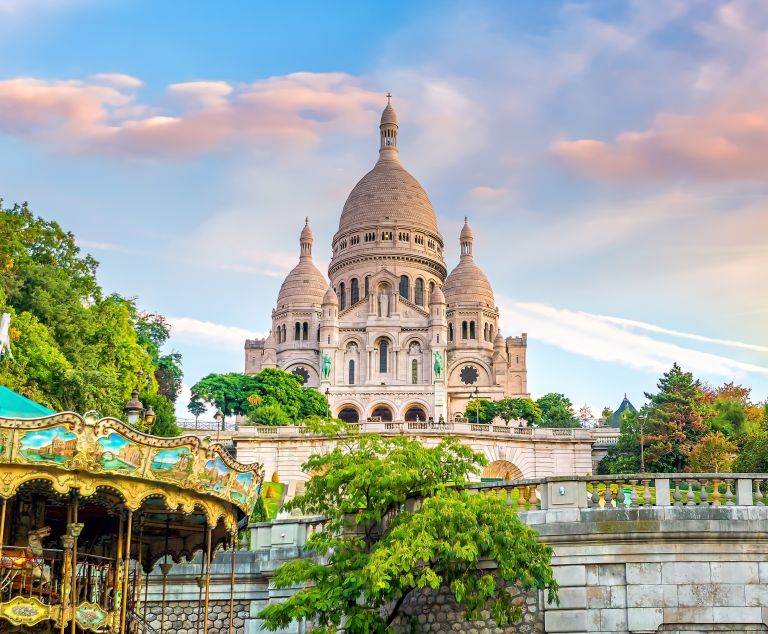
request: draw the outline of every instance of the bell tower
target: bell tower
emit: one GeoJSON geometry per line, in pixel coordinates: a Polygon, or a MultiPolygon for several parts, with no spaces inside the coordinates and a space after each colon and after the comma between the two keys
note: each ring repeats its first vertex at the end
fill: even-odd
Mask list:
{"type": "Polygon", "coordinates": [[[394,109],[391,104],[391,94],[387,93],[388,102],[382,114],[380,124],[380,155],[382,159],[388,158],[392,159],[397,157],[397,137],[398,129],[397,116],[394,109]]]}

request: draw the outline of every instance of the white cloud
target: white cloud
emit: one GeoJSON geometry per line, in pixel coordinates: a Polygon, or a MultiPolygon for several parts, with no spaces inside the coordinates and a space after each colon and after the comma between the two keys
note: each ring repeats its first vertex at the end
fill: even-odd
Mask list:
{"type": "Polygon", "coordinates": [[[171,325],[173,338],[195,344],[218,349],[224,346],[230,348],[242,348],[246,339],[260,338],[266,335],[235,326],[229,326],[191,318],[170,316],[166,318],[171,325]]]}
{"type": "Polygon", "coordinates": [[[504,324],[515,324],[515,330],[527,331],[532,339],[539,340],[568,352],[600,361],[615,363],[631,368],[659,373],[667,371],[675,361],[687,370],[695,373],[719,376],[729,379],[750,374],[768,375],[768,356],[765,365],[744,362],[736,359],[659,340],[635,331],[652,332],[708,343],[761,351],[764,347],[736,341],[716,339],[672,330],[649,324],[566,309],[562,309],[538,303],[515,302],[504,299],[500,305],[504,324]]]}

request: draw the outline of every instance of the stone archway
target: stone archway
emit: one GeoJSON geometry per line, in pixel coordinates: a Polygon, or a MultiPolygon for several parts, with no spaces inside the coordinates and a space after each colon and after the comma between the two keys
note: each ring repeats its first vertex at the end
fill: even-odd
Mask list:
{"type": "Polygon", "coordinates": [[[426,409],[422,405],[418,404],[409,405],[405,412],[404,418],[406,422],[414,422],[418,419],[420,421],[427,421],[427,416],[426,409]]]}
{"type": "Polygon", "coordinates": [[[341,406],[338,412],[337,417],[343,421],[349,423],[355,423],[359,422],[360,418],[360,414],[357,408],[349,404],[345,404],[341,406]]]}
{"type": "Polygon", "coordinates": [[[389,405],[385,404],[377,404],[372,408],[371,413],[371,418],[380,418],[382,422],[393,422],[393,410],[389,405]]]}
{"type": "Polygon", "coordinates": [[[516,465],[506,460],[497,460],[488,464],[482,471],[481,476],[481,480],[514,480],[523,479],[523,473],[516,465]]]}

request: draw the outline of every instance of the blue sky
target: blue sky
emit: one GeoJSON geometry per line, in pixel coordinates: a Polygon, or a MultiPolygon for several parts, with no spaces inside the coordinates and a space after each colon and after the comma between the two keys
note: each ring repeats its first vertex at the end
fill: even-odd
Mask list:
{"type": "Polygon", "coordinates": [[[141,308],[167,315],[174,325],[172,347],[183,353],[187,386],[208,372],[241,370],[243,338],[266,332],[281,279],[298,258],[298,235],[305,215],[312,219],[317,263],[322,270],[346,195],[377,158],[377,120],[388,90],[400,116],[401,161],[424,185],[438,213],[450,267],[457,261],[460,221],[468,214],[476,236],[475,255],[493,284],[505,335],[529,334],[529,387],[535,396],[554,390],[568,394],[577,405],[617,406],[625,392],[638,404],[674,360],[712,384],[733,380],[751,387],[756,400],[768,397],[768,84],[768,6],[759,0],[634,2],[389,2],[384,13],[376,3],[134,2],[115,0],[0,0],[0,194],[9,202],[28,200],[37,213],[59,221],[101,262],[100,279],[107,290],[137,297],[141,308]]]}

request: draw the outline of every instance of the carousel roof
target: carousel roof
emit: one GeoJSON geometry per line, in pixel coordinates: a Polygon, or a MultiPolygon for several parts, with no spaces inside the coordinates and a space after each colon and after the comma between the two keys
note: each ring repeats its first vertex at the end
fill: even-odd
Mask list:
{"type": "Polygon", "coordinates": [[[54,411],[29,399],[26,397],[4,386],[0,386],[0,417],[15,418],[37,418],[52,415],[54,411]]]}

